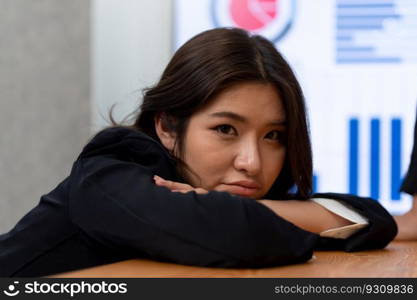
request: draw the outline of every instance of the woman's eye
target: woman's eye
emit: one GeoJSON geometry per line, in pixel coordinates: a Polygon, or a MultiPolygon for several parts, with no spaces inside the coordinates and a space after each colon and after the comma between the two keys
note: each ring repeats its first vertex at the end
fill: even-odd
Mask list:
{"type": "Polygon", "coordinates": [[[213,129],[222,134],[231,135],[236,133],[235,129],[231,126],[229,125],[223,124],[215,127],[215,128],[213,129]]]}
{"type": "Polygon", "coordinates": [[[284,140],[284,133],[281,131],[274,130],[276,131],[272,131],[267,134],[266,138],[274,140],[281,142],[285,141],[284,140]]]}

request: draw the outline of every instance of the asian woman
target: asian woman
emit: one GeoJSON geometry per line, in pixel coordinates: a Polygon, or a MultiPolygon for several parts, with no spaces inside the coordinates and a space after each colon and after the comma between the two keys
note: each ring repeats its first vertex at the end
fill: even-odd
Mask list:
{"type": "Polygon", "coordinates": [[[97,133],[84,148],[74,163],[70,174],[51,192],[42,196],[39,204],[20,220],[12,230],[0,236],[0,276],[42,276],[135,258],[145,258],[182,264],[215,267],[256,268],[305,262],[310,259],[314,249],[353,251],[385,247],[397,234],[396,223],[389,213],[377,202],[372,199],[333,193],[312,195],[312,157],[306,112],[302,90],[291,68],[272,43],[260,36],[235,28],[220,28],[201,33],[186,42],[174,55],[157,83],[145,91],[142,104],[132,115],[131,124],[118,124],[111,118],[113,124],[97,133]]]}

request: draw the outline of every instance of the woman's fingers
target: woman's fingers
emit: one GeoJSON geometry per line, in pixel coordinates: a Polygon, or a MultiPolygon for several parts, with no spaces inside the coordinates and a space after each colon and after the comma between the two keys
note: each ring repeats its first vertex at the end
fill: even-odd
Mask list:
{"type": "Polygon", "coordinates": [[[156,175],[155,174],[154,179],[156,184],[160,186],[164,186],[168,188],[172,191],[179,191],[184,192],[188,191],[193,190],[193,187],[187,184],[166,180],[156,175]]]}
{"type": "Polygon", "coordinates": [[[208,192],[207,190],[200,188],[195,188],[188,184],[182,183],[166,180],[154,174],[154,178],[155,182],[158,186],[162,186],[166,187],[172,191],[173,192],[177,192],[186,193],[190,191],[194,191],[199,194],[204,194],[208,192]]]}
{"type": "Polygon", "coordinates": [[[204,194],[208,193],[208,191],[202,188],[195,188],[194,191],[198,194],[204,194]]]}

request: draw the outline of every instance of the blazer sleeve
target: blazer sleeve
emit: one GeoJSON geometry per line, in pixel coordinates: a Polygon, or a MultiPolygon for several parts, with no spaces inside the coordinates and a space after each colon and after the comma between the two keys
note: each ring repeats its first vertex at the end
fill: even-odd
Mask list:
{"type": "Polygon", "coordinates": [[[375,200],[371,198],[360,197],[347,194],[327,193],[313,195],[314,198],[326,198],[338,200],[351,207],[368,219],[369,224],[365,227],[346,239],[339,239],[320,237],[316,247],[317,250],[343,250],[348,252],[383,248],[394,239],[397,233],[397,226],[395,221],[386,209],[375,200]]]}
{"type": "Polygon", "coordinates": [[[172,192],[164,187],[156,186],[153,181],[153,171],[148,166],[104,156],[94,156],[78,160],[74,165],[71,177],[69,200],[70,216],[73,222],[94,240],[116,251],[126,251],[136,253],[146,253],[147,258],[184,264],[204,266],[227,267],[262,267],[303,262],[311,258],[313,248],[319,236],[299,228],[275,214],[265,206],[249,198],[234,196],[224,192],[211,191],[206,194],[172,192]]]}
{"type": "Polygon", "coordinates": [[[413,195],[417,193],[417,113],[414,128],[414,136],[412,152],[409,165],[408,170],[404,179],[401,186],[400,190],[411,195],[413,195]]]}

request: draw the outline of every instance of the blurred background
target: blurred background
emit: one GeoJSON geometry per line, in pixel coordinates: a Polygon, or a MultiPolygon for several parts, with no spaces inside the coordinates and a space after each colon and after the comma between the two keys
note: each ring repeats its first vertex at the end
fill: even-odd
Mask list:
{"type": "Polygon", "coordinates": [[[195,34],[214,27],[237,26],[263,35],[273,41],[295,70],[304,90],[309,111],[315,166],[315,191],[333,191],[374,197],[394,214],[406,211],[410,205],[410,197],[399,193],[398,189],[409,162],[417,103],[417,2],[413,0],[176,0],[0,0],[0,192],[0,232],[7,231],[46,194],[69,174],[72,164],[87,141],[96,131],[107,125],[107,113],[112,104],[116,103],[115,116],[119,121],[140,104],[142,89],[155,83],[175,50],[195,34]]]}

